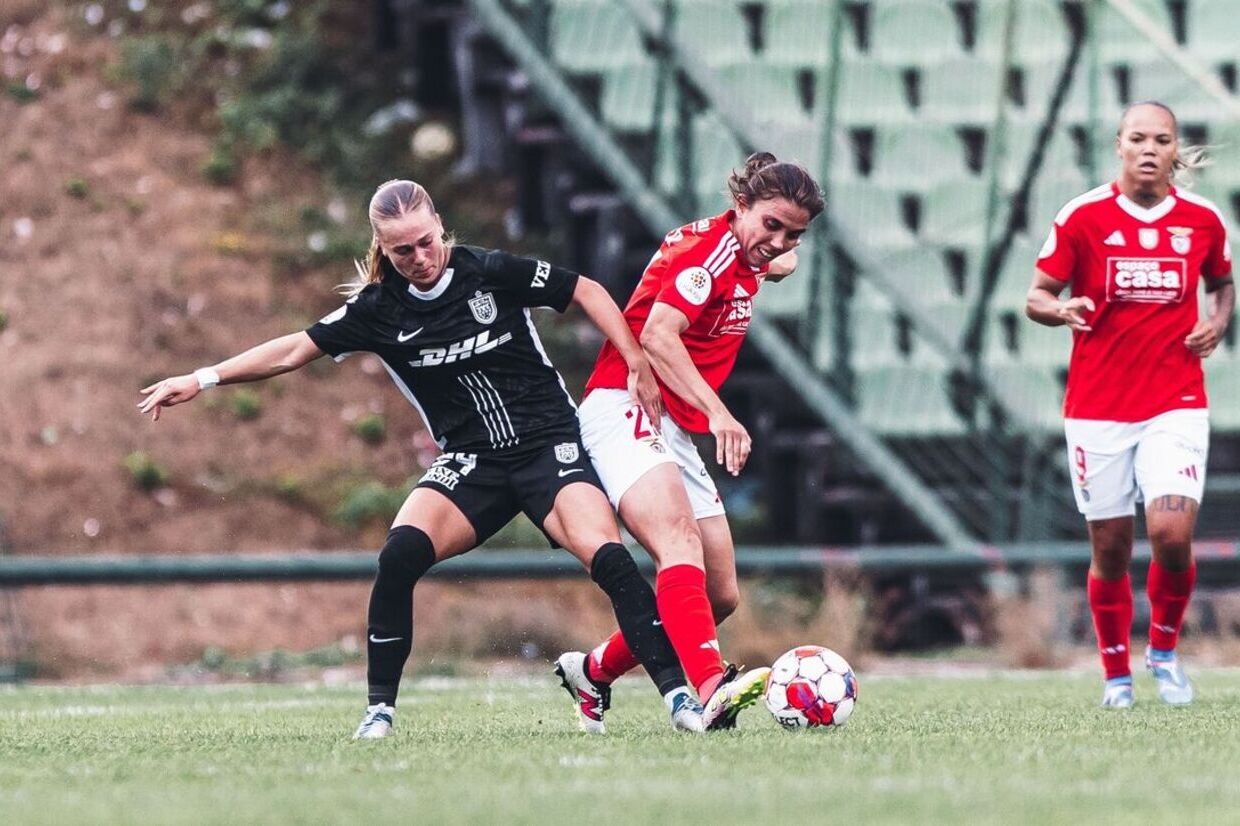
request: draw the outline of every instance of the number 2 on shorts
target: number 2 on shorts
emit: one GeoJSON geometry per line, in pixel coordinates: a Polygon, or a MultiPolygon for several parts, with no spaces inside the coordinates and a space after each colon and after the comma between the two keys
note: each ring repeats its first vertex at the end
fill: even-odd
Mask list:
{"type": "Polygon", "coordinates": [[[644,412],[640,406],[635,406],[626,411],[626,418],[634,419],[634,436],[635,440],[640,440],[651,437],[654,433],[645,427],[644,422],[644,412]]]}

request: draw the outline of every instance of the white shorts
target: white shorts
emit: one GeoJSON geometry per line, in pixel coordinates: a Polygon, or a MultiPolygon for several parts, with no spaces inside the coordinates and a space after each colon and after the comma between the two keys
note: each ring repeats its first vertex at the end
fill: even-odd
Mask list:
{"type": "Polygon", "coordinates": [[[666,414],[661,418],[661,434],[655,434],[642,411],[625,389],[597,389],[590,392],[579,407],[578,412],[582,440],[613,506],[618,509],[620,500],[639,478],[657,465],[673,462],[678,465],[696,519],[725,514],[725,510],[714,483],[688,433],[666,414]]]}
{"type": "Polygon", "coordinates": [[[1172,410],[1142,422],[1124,422],[1076,419],[1065,420],[1069,467],[1078,510],[1090,521],[1132,516],[1138,501],[1150,502],[1165,495],[1186,496],[1200,503],[1204,486],[1209,439],[1208,411],[1204,409],[1172,410]]]}

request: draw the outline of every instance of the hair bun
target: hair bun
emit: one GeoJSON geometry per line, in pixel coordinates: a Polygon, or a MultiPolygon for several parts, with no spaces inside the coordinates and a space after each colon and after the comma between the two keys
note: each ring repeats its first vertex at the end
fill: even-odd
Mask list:
{"type": "Polygon", "coordinates": [[[752,154],[746,159],[745,168],[745,174],[750,175],[766,167],[774,164],[778,162],[776,156],[770,152],[760,151],[752,154]]]}

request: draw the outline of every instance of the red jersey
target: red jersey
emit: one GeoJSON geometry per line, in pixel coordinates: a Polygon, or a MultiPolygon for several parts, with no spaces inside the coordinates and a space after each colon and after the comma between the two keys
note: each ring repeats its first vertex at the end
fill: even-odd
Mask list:
{"type": "MultiPolygon", "coordinates": [[[[655,301],[673,305],[689,319],[689,326],[681,333],[681,340],[702,377],[716,393],[731,372],[752,315],[753,296],[757,294],[765,269],[751,270],[740,258],[740,245],[728,226],[735,213],[730,210],[718,216],[703,219],[669,232],[648,266],[623,313],[635,337],[639,338],[655,301]]],[[[628,367],[611,342],[605,342],[585,391],[600,388],[627,388],[628,367]]],[[[659,381],[668,414],[685,430],[708,433],[708,417],[667,388],[659,381]]]]}
{"type": "Polygon", "coordinates": [[[1164,201],[1147,209],[1128,199],[1114,183],[1093,189],[1063,206],[1039,255],[1037,267],[1052,278],[1071,283],[1072,295],[1092,298],[1097,311],[1083,314],[1091,332],[1074,332],[1064,411],[1067,418],[1132,422],[1143,421],[1170,410],[1207,407],[1201,359],[1183,344],[1198,320],[1198,278],[1217,279],[1230,275],[1231,258],[1224,220],[1216,207],[1203,197],[1172,187],[1164,201]]]}

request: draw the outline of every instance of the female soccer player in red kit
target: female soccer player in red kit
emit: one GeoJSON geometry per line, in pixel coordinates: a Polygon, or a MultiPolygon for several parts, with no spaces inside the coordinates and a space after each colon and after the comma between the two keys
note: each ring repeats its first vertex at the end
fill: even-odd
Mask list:
{"type": "MultiPolygon", "coordinates": [[[[661,621],[704,707],[702,717],[705,729],[731,728],[739,711],[760,697],[769,668],[742,673],[722,661],[715,624],[733,611],[738,600],[733,544],[720,498],[689,433],[714,435],[717,462],[733,475],[739,474],[752,448],[749,434],[720,401],[718,391],[732,369],[752,315],[754,297],[764,280],[780,280],[796,266],[791,254],[810,222],[825,207],[819,187],[801,165],[778,162],[770,153],[756,153],[727,182],[735,208],[671,231],[653,257],[623,314],[656,370],[666,411],[652,422],[625,388],[623,363],[614,347],[604,343],[579,411],[583,440],[608,495],[628,529],[650,553],[658,566],[656,594],[661,621]]],[[[556,666],[588,732],[603,733],[610,683],[637,664],[623,636],[618,631],[591,653],[569,652],[560,657],[556,666]]]]}
{"type": "Polygon", "coordinates": [[[1178,636],[1196,576],[1190,543],[1203,490],[1209,437],[1207,404],[1201,360],[1213,352],[1231,319],[1235,297],[1225,222],[1212,202],[1173,185],[1175,172],[1198,164],[1200,151],[1179,147],[1175,114],[1160,102],[1129,105],[1121,120],[1116,143],[1121,165],[1118,180],[1085,193],[1062,207],[1040,254],[1025,312],[1033,320],[1050,326],[1065,325],[1072,329],[1073,343],[1064,408],[1069,463],[1078,508],[1087,521],[1093,551],[1087,590],[1106,678],[1102,706],[1124,708],[1134,703],[1129,648],[1134,599],[1129,576],[1136,501],[1143,501],[1152,555],[1146,584],[1152,612],[1146,661],[1165,703],[1188,704],[1194,692],[1175,653],[1178,636]],[[1208,318],[1199,321],[1197,290],[1201,278],[1207,291],[1208,318]],[[1062,301],[1058,295],[1070,284],[1072,297],[1062,301]]]}

